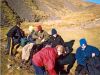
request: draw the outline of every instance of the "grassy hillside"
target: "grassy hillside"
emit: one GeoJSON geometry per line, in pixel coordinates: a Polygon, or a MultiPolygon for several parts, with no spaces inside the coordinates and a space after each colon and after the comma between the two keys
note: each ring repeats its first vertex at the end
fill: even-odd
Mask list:
{"type": "MultiPolygon", "coordinates": [[[[100,18],[100,5],[96,5],[91,3],[84,2],[80,0],[67,0],[69,1],[63,0],[52,0],[54,1],[50,0],[42,0],[41,2],[38,0],[24,0],[24,1],[29,8],[31,8],[34,14],[34,21],[45,21],[49,20],[49,22],[52,21],[52,22],[56,20],[63,20],[62,22],[64,21],[65,24],[78,24],[86,22],[96,20],[94,19],[100,18]],[[76,11],[73,11],[74,10],[76,11]]],[[[15,14],[13,12],[5,2],[3,2],[2,5],[2,9],[4,17],[4,19],[6,19],[8,23],[9,23],[13,24],[15,20],[15,14]]]]}
{"type": "Polygon", "coordinates": [[[12,10],[10,8],[5,1],[2,1],[1,6],[1,13],[2,11],[1,15],[2,15],[1,19],[3,23],[3,24],[8,25],[6,24],[10,25],[14,25],[16,22],[16,16],[12,10]]]}
{"type": "Polygon", "coordinates": [[[86,2],[83,0],[67,0],[70,2],[74,5],[81,9],[88,7],[92,5],[93,5],[93,3],[87,2],[86,2]]]}

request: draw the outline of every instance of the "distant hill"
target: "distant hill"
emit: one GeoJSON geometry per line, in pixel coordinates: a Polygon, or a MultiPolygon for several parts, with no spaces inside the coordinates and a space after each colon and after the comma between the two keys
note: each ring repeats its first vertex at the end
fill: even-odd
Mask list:
{"type": "MultiPolygon", "coordinates": [[[[34,22],[44,21],[51,20],[49,21],[60,20],[67,20],[68,18],[68,21],[83,22],[85,22],[81,20],[89,21],[97,19],[95,18],[100,18],[100,5],[97,5],[93,3],[85,2],[81,0],[1,0],[7,2],[7,5],[12,12],[15,12],[11,14],[15,14],[25,21],[34,22]],[[81,18],[83,19],[80,19],[81,18]]],[[[6,12],[9,13],[11,12],[6,12]]],[[[5,15],[4,13],[3,15],[5,15]]]]}

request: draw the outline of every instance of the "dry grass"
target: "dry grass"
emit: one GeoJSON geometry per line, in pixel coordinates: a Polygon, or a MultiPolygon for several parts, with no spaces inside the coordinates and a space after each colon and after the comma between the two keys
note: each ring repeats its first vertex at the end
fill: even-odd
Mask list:
{"type": "MultiPolygon", "coordinates": [[[[56,28],[58,32],[58,34],[60,34],[64,40],[65,42],[66,40],[66,42],[71,40],[75,40],[74,47],[73,45],[74,51],[73,52],[75,53],[77,48],[79,47],[79,39],[85,37],[87,39],[88,43],[88,44],[98,47],[100,50],[100,41],[99,43],[100,39],[99,36],[100,38],[100,31],[99,33],[100,27],[96,27],[89,29],[80,29],[76,27],[75,29],[73,26],[73,28],[69,26],[68,28],[65,24],[64,26],[58,25],[42,25],[43,29],[45,30],[50,34],[52,28],[56,28]]],[[[22,74],[26,75],[30,74],[29,75],[33,75],[31,73],[29,74],[28,72],[23,70],[24,71],[14,69],[13,72],[9,73],[9,72],[6,68],[5,70],[6,66],[4,66],[3,70],[2,68],[3,72],[8,72],[8,73],[4,75],[8,75],[11,74],[9,75],[15,74],[13,75],[18,75],[22,74]]],[[[29,25],[33,25],[34,26],[34,30],[36,25],[36,24],[40,24],[42,23],[29,23],[26,22],[22,23],[21,27],[25,32],[26,33],[28,34],[28,27],[29,25]]],[[[4,38],[3,36],[3,40],[5,38],[6,40],[6,34],[5,36],[6,32],[10,29],[6,28],[2,28],[4,38]]],[[[72,75],[74,75],[74,72],[77,65],[77,63],[75,63],[71,71],[72,75]]],[[[5,63],[3,64],[6,64],[6,60],[4,59],[1,60],[5,63]]]]}
{"type": "Polygon", "coordinates": [[[67,21],[65,22],[68,22],[70,24],[75,24],[79,23],[79,24],[90,21],[94,20],[96,17],[93,13],[80,12],[75,12],[77,13],[72,13],[62,18],[65,20],[67,21]]]}
{"type": "Polygon", "coordinates": [[[83,0],[84,1],[80,0],[67,0],[70,2],[74,5],[78,7],[78,8],[82,8],[87,7],[91,5],[92,5],[92,3],[86,2],[83,0]]]}
{"type": "Polygon", "coordinates": [[[5,21],[3,22],[7,22],[3,24],[15,24],[16,22],[16,16],[10,8],[10,6],[9,8],[5,2],[2,1],[4,0],[0,1],[2,2],[0,8],[2,8],[1,12],[2,10],[2,15],[1,19],[5,21]]]}

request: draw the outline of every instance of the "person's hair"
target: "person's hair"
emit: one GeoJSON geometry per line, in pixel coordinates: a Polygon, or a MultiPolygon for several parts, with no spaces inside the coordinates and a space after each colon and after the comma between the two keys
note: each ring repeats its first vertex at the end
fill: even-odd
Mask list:
{"type": "Polygon", "coordinates": [[[58,45],[57,44],[56,49],[60,48],[60,52],[64,53],[65,51],[65,50],[64,46],[60,45],[58,45]]]}
{"type": "Polygon", "coordinates": [[[23,22],[19,16],[17,16],[16,19],[16,24],[20,26],[21,23],[23,22]]]}

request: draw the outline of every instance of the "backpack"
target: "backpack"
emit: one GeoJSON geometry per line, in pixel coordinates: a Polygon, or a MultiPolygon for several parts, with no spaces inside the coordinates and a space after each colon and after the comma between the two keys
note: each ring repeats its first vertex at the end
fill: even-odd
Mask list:
{"type": "Polygon", "coordinates": [[[23,48],[28,42],[27,38],[25,37],[23,38],[21,38],[20,43],[20,44],[23,48]]]}

